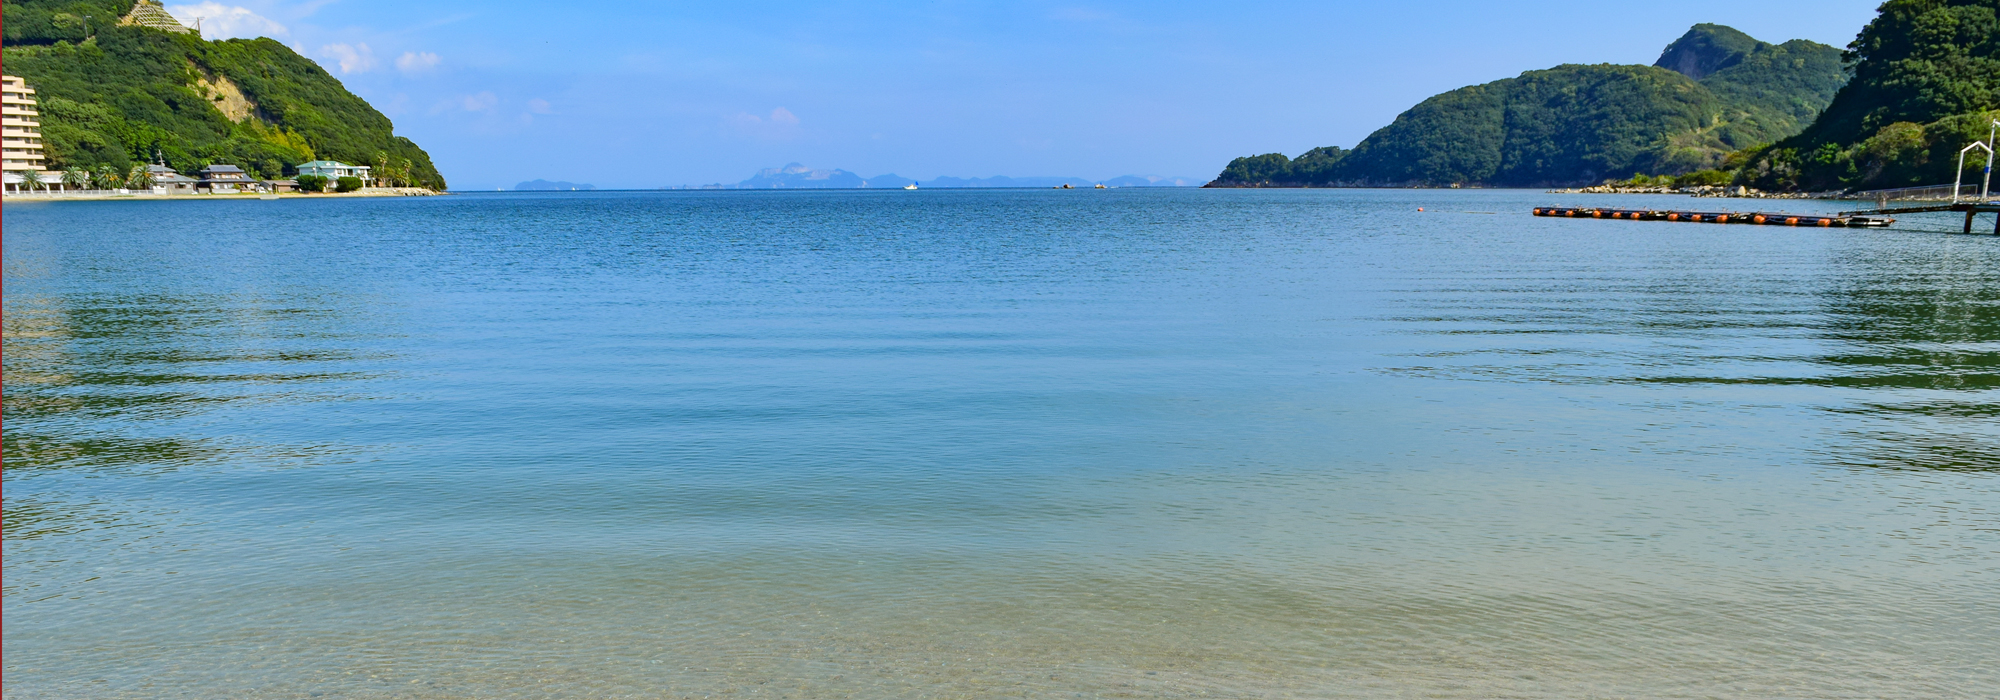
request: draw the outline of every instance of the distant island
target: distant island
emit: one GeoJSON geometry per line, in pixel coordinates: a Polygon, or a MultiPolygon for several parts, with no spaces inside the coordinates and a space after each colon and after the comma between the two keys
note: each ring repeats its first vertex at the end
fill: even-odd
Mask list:
{"type": "Polygon", "coordinates": [[[518,183],[513,189],[517,191],[581,191],[596,190],[595,186],[591,184],[575,183],[564,181],[549,181],[540,179],[518,183]]]}
{"type": "Polygon", "coordinates": [[[1075,187],[1091,187],[1100,184],[1110,187],[1199,187],[1203,182],[1194,178],[1127,175],[1105,180],[1094,180],[1078,177],[1018,177],[996,176],[981,178],[940,177],[927,181],[906,178],[892,173],[869,178],[841,169],[814,169],[795,162],[779,168],[767,168],[738,183],[672,187],[662,189],[866,189],[875,188],[898,189],[914,183],[921,188],[1041,188],[1060,187],[1066,184],[1075,187]]]}

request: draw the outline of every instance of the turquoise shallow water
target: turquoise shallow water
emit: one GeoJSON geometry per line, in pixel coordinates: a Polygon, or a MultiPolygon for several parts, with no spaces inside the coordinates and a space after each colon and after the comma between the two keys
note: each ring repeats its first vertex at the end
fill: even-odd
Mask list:
{"type": "Polygon", "coordinates": [[[2000,687],[2000,237],[1947,235],[1944,217],[1873,232],[1532,218],[1533,205],[1586,203],[1834,210],[1834,204],[1570,197],[1505,191],[925,191],[512,194],[345,201],[7,204],[5,216],[5,695],[10,698],[1757,697],[1992,697],[2000,687]]]}

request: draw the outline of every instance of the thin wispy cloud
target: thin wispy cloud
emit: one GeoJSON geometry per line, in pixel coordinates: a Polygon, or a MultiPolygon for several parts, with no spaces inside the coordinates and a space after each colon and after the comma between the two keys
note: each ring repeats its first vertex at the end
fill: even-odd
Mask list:
{"type": "Polygon", "coordinates": [[[395,65],[400,72],[411,75],[429,72],[437,67],[441,59],[437,54],[429,52],[405,52],[395,60],[395,65]]]}
{"type": "Polygon", "coordinates": [[[732,115],[725,120],[728,126],[740,134],[766,140],[786,140],[799,136],[801,119],[784,107],[778,107],[764,117],[743,111],[732,115]]]}
{"type": "Polygon", "coordinates": [[[376,67],[377,62],[370,47],[365,43],[351,44],[337,43],[321,47],[322,55],[335,59],[341,74],[364,73],[376,67]]]}
{"type": "Polygon", "coordinates": [[[493,92],[484,91],[476,94],[466,96],[461,99],[461,104],[466,111],[490,111],[499,105],[499,99],[493,92]]]}

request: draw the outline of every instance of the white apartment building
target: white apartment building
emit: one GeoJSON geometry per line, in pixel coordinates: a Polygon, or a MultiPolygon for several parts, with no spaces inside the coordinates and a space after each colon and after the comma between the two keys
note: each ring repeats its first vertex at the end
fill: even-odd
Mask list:
{"type": "Polygon", "coordinates": [[[33,89],[27,86],[22,78],[14,76],[0,76],[0,182],[9,190],[17,190],[22,182],[24,173],[32,171],[40,174],[47,183],[59,175],[45,171],[42,137],[39,129],[40,123],[33,89]]]}

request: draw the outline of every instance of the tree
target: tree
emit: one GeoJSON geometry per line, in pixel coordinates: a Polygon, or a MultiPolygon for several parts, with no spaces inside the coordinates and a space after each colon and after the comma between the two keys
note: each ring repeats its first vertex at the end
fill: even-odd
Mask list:
{"type": "Polygon", "coordinates": [[[113,189],[117,187],[120,181],[118,173],[107,166],[100,169],[91,175],[91,185],[97,189],[113,189]]]}
{"type": "Polygon", "coordinates": [[[411,157],[427,178],[439,178],[428,155],[409,139],[396,136],[391,121],[349,91],[319,65],[271,39],[204,41],[197,37],[114,23],[131,9],[133,0],[6,0],[5,72],[27,79],[43,100],[45,150],[51,163],[94,170],[109,165],[123,172],[137,161],[153,161],[156,152],[181,172],[193,172],[201,160],[231,162],[258,176],[275,177],[317,157],[361,163],[380,150],[392,158],[411,157]],[[189,77],[191,67],[211,77],[231,80],[258,108],[247,120],[229,120],[189,77]],[[50,18],[63,12],[92,15],[89,46],[80,45],[83,29],[56,27],[50,18]]]}
{"type": "Polygon", "coordinates": [[[374,158],[372,171],[378,186],[385,187],[391,186],[390,181],[390,162],[389,157],[384,151],[377,151],[374,158]]]}
{"type": "Polygon", "coordinates": [[[1890,0],[1880,5],[1878,16],[1862,30],[1843,56],[1852,77],[1807,130],[1760,153],[1746,168],[1751,183],[1763,189],[1863,189],[1917,186],[1953,181],[1958,149],[1987,138],[1990,121],[2000,109],[2000,0],[1890,0]]]}
{"type": "Polygon", "coordinates": [[[356,177],[348,176],[338,178],[335,186],[336,192],[346,193],[355,191],[361,189],[364,184],[362,180],[356,177]]]}
{"type": "Polygon", "coordinates": [[[61,180],[64,185],[81,189],[87,187],[90,183],[90,174],[81,168],[75,167],[71,167],[63,171],[61,176],[61,180]]]}
{"type": "Polygon", "coordinates": [[[128,186],[137,189],[143,189],[153,187],[154,179],[147,165],[141,164],[133,166],[125,178],[128,186]]]}
{"type": "Polygon", "coordinates": [[[328,180],[324,175],[299,175],[294,179],[298,190],[305,193],[319,193],[325,190],[328,180]]]}
{"type": "Polygon", "coordinates": [[[37,188],[45,183],[39,171],[33,170],[23,171],[21,186],[29,188],[37,188]]]}

